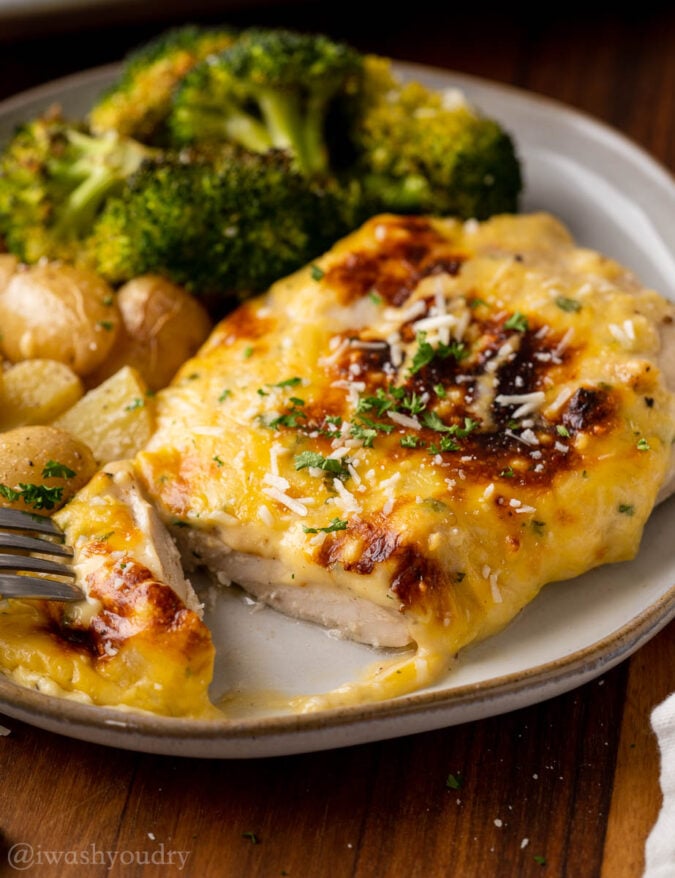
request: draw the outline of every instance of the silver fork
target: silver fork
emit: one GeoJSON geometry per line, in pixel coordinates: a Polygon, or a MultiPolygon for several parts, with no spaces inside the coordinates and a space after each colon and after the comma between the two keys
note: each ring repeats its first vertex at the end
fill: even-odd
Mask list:
{"type": "Polygon", "coordinates": [[[64,535],[60,528],[49,518],[10,508],[0,508],[0,598],[42,599],[64,601],[81,600],[84,596],[80,588],[71,581],[75,576],[71,561],[73,553],[72,548],[63,543],[64,535]]]}

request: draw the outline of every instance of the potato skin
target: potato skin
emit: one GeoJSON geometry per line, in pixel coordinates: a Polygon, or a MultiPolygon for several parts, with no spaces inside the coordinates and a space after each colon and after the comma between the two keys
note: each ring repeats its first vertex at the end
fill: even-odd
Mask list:
{"type": "Polygon", "coordinates": [[[117,305],[121,315],[122,326],[113,350],[102,366],[89,377],[87,384],[98,384],[126,365],[136,368],[150,389],[155,391],[167,385],[183,362],[195,353],[212,328],[211,318],[201,302],[183,288],[158,275],[143,275],[128,282],[117,291],[117,305]]]}
{"type": "Polygon", "coordinates": [[[96,369],[108,355],[119,331],[120,318],[112,288],[93,271],[61,263],[47,263],[22,267],[11,275],[4,289],[0,291],[0,325],[2,329],[2,348],[6,357],[13,362],[37,358],[57,360],[71,367],[76,374],[84,376],[96,369]]]}
{"type": "Polygon", "coordinates": [[[0,506],[16,508],[33,513],[47,514],[63,506],[97,472],[97,465],[90,449],[66,431],[52,426],[28,426],[14,429],[0,434],[0,506]],[[34,497],[22,490],[21,485],[42,487],[53,490],[42,499],[39,493],[34,497]],[[47,467],[51,462],[59,464],[59,468],[47,467]],[[55,470],[61,474],[48,475],[55,470]],[[12,497],[13,492],[19,493],[18,497],[12,497]],[[67,471],[72,471],[75,475],[69,476],[67,471]]]}

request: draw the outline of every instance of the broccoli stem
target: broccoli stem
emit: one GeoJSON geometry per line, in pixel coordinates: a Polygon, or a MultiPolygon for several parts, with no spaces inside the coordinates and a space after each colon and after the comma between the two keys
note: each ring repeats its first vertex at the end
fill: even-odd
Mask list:
{"type": "Polygon", "coordinates": [[[105,199],[118,191],[129,176],[136,171],[152,151],[133,140],[121,140],[115,136],[93,137],[71,129],[68,133],[69,142],[81,153],[75,161],[62,160],[54,163],[54,176],[73,187],[58,209],[54,230],[56,236],[82,235],[90,229],[105,199]]]}
{"type": "MultiPolygon", "coordinates": [[[[222,119],[222,110],[218,113],[217,127],[222,131],[226,139],[231,140],[254,152],[265,152],[273,146],[272,140],[265,126],[249,114],[232,108],[226,119],[222,119]]],[[[215,127],[212,123],[206,130],[213,131],[215,127]]]]}
{"type": "Polygon", "coordinates": [[[277,148],[291,151],[295,156],[298,167],[304,172],[307,164],[307,158],[305,154],[304,129],[304,122],[300,102],[297,96],[292,94],[270,89],[260,91],[257,95],[259,107],[270,134],[272,145],[277,148]]]}

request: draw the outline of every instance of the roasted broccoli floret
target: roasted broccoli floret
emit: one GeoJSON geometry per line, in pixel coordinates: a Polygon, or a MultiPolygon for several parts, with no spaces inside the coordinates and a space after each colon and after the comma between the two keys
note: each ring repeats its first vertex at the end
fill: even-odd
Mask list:
{"type": "Polygon", "coordinates": [[[511,138],[498,122],[483,115],[458,92],[433,90],[418,82],[404,82],[394,73],[389,59],[376,56],[365,56],[363,78],[353,100],[349,139],[354,150],[354,158],[350,173],[362,181],[364,196],[372,212],[383,210],[444,215],[484,219],[496,213],[516,211],[522,184],[520,164],[511,138]]]}
{"type": "Polygon", "coordinates": [[[114,285],[146,272],[159,272],[211,301],[230,301],[264,289],[273,281],[297,269],[322,252],[354,225],[349,190],[310,181],[294,169],[286,152],[273,150],[263,154],[249,153],[231,144],[212,149],[186,148],[153,163],[145,163],[120,195],[109,200],[95,227],[90,245],[98,271],[114,285]]]}
{"type": "Polygon", "coordinates": [[[155,151],[128,138],[120,138],[113,134],[99,138],[90,136],[82,125],[65,121],[55,113],[31,121],[20,127],[0,155],[0,231],[8,250],[29,264],[43,258],[79,261],[84,241],[90,232],[95,218],[105,199],[123,186],[126,178],[136,171],[155,151]]]}
{"type": "Polygon", "coordinates": [[[288,150],[301,172],[309,176],[329,172],[331,163],[326,134],[326,122],[332,103],[355,84],[361,67],[361,55],[349,46],[337,42],[324,35],[304,34],[286,30],[250,29],[241,34],[233,46],[197,65],[185,78],[177,91],[169,124],[175,143],[184,144],[211,141],[232,141],[251,151],[264,152],[272,148],[288,150]]]}
{"type": "Polygon", "coordinates": [[[161,129],[169,110],[173,93],[177,85],[193,66],[213,53],[221,51],[236,40],[236,32],[229,28],[210,28],[189,25],[164,32],[157,38],[133,51],[124,62],[121,74],[116,80],[100,97],[91,109],[88,118],[91,130],[97,135],[111,130],[147,143],[161,139],[161,129]]]}

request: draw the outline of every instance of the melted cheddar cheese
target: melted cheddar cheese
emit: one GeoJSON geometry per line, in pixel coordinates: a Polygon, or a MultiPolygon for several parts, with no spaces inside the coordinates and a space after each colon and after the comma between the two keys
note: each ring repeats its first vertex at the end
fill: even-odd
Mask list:
{"type": "Polygon", "coordinates": [[[0,664],[18,680],[49,680],[63,693],[164,714],[207,716],[214,647],[190,595],[162,567],[142,516],[130,514],[128,496],[109,489],[134,479],[182,549],[185,567],[205,566],[223,582],[235,581],[276,607],[330,625],[334,612],[349,637],[398,649],[393,658],[374,653],[373,670],[331,692],[288,699],[291,710],[307,711],[401,695],[440,680],[459,650],[502,629],[547,584],[636,556],[647,519],[672,473],[675,408],[671,367],[663,367],[662,335],[673,328],[673,306],[614,261],[578,245],[555,217],[541,213],[493,218],[485,222],[378,215],[307,267],[235,309],[217,325],[207,342],[157,397],[157,430],[135,461],[99,474],[57,517],[75,546],[88,601],[76,608],[6,601],[0,616],[0,664]]]}
{"type": "Polygon", "coordinates": [[[660,331],[673,320],[673,306],[611,259],[575,245],[567,230],[549,214],[497,217],[483,223],[383,215],[374,218],[318,260],[227,316],[158,400],[158,430],[136,463],[145,487],[186,548],[219,545],[227,552],[269,565],[276,585],[301,591],[321,587],[376,606],[403,619],[413,651],[381,664],[363,681],[348,681],[338,692],[298,701],[301,710],[399,694],[436,680],[461,648],[500,629],[549,582],[573,577],[599,565],[634,557],[644,526],[670,468],[675,419],[673,396],[659,367],[660,331]]]}

